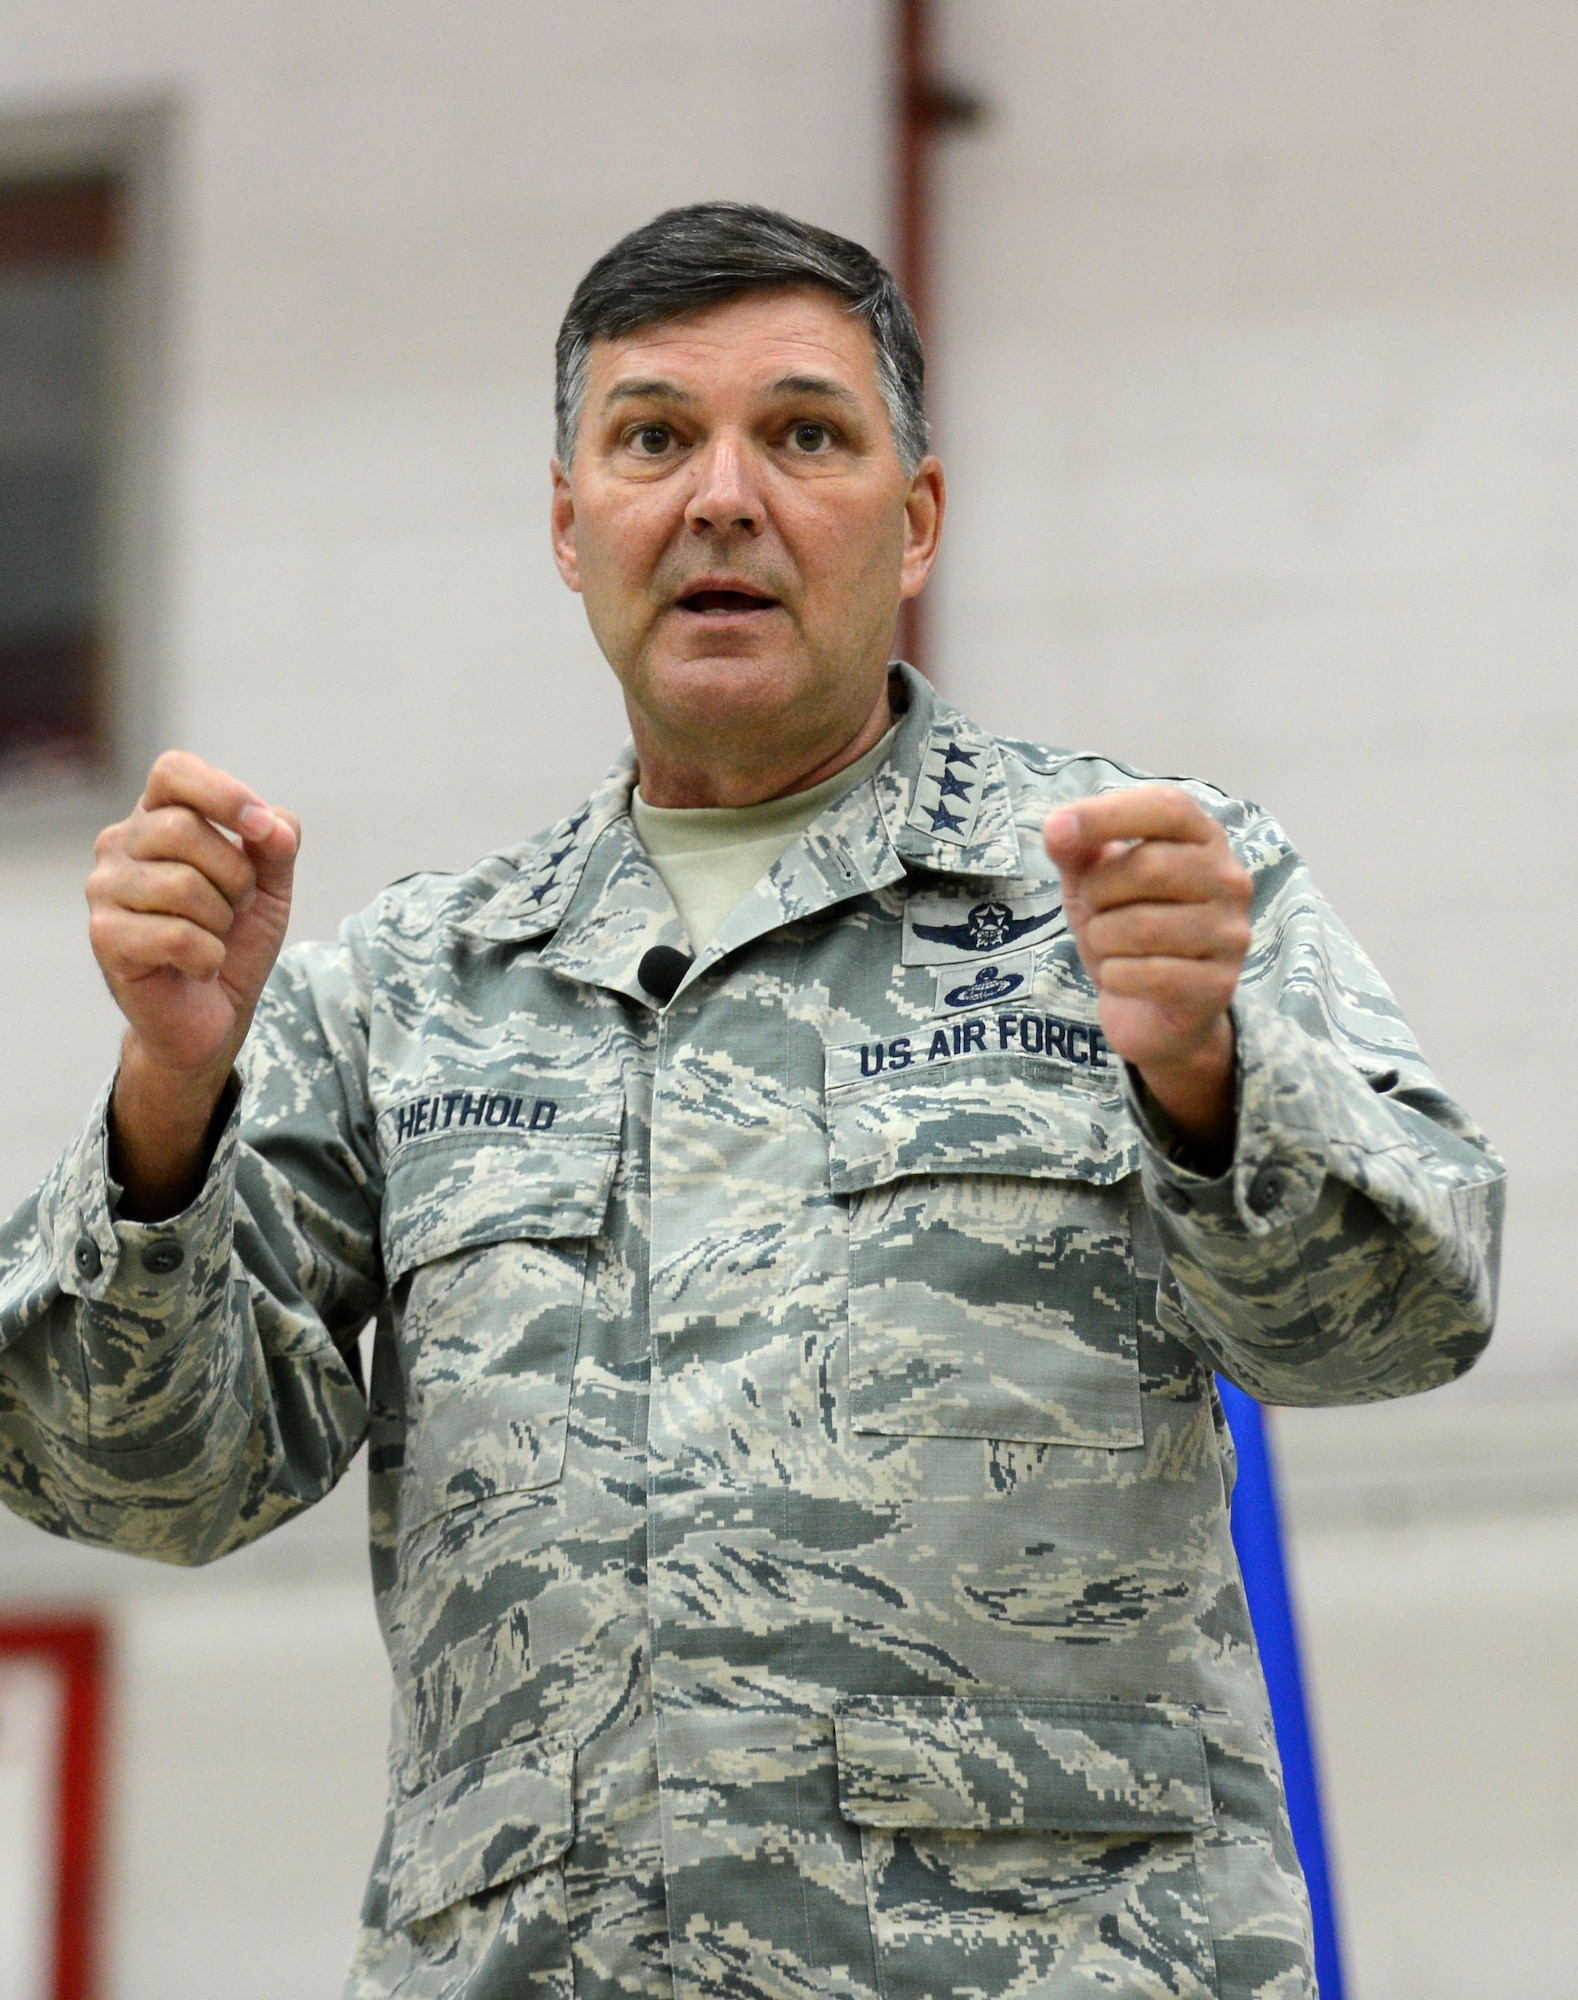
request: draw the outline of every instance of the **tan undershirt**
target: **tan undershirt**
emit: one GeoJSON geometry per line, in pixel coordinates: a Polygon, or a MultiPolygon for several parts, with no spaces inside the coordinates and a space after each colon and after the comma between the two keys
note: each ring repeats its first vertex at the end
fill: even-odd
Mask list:
{"type": "Polygon", "coordinates": [[[873,774],[887,757],[895,731],[891,728],[878,743],[852,764],[808,790],[743,808],[657,808],[644,801],[638,788],[631,798],[631,815],[637,835],[669,891],[696,953],[705,949],[730,913],[822,812],[873,774]]]}

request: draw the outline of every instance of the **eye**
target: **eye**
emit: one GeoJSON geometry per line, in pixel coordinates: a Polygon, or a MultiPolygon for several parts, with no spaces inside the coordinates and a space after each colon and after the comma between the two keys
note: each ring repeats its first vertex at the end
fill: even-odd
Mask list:
{"type": "Polygon", "coordinates": [[[638,455],[653,457],[662,455],[670,446],[673,440],[673,434],[669,426],[659,423],[649,423],[640,426],[631,434],[630,441],[638,455]]]}
{"type": "Polygon", "coordinates": [[[790,435],[794,448],[799,452],[812,455],[825,451],[831,444],[831,433],[828,426],[822,423],[808,420],[796,424],[792,429],[790,435]]]}

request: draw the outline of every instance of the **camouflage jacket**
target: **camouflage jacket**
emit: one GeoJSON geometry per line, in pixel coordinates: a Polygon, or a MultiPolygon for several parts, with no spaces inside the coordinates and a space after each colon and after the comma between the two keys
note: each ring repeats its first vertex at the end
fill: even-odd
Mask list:
{"type": "Polygon", "coordinates": [[[1267,816],[1198,786],[1255,878],[1256,937],[1236,1005],[1241,1115],[1232,1169],[1206,1180],[1168,1153],[1103,1039],[1039,832],[1051,805],[1136,778],[1116,763],[992,738],[903,673],[904,716],[888,764],[822,815],[737,909],[664,1007],[639,982],[643,954],[687,941],[629,820],[630,760],[550,834],[460,874],[397,884],[328,946],[285,954],[247,1045],[243,1093],[198,1200],[168,1224],[119,1221],[105,1164],[104,1103],[0,1240],[0,1490],[47,1530],[183,1564],[218,1557],[322,1496],[369,1438],[372,1565],[396,1686],[387,1829],[372,1872],[349,1995],[681,2000],[1125,1995],[1307,2000],[1309,1927],[1227,1515],[1231,1460],[1211,1370],[1284,1404],[1364,1400],[1425,1389],[1467,1369],[1490,1330],[1502,1173],[1477,1131],[1435,1083],[1386,990],[1267,816]],[[368,1393],[353,1360],[367,1320],[377,1320],[368,1393]]]}

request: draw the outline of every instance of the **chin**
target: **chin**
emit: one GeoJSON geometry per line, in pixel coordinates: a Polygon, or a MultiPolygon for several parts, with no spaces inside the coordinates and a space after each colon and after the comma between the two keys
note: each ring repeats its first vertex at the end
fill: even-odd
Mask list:
{"type": "Polygon", "coordinates": [[[791,708],[810,691],[814,677],[811,669],[803,663],[746,654],[722,652],[699,657],[655,663],[643,677],[653,709],[660,713],[682,714],[713,726],[760,721],[791,708]]]}

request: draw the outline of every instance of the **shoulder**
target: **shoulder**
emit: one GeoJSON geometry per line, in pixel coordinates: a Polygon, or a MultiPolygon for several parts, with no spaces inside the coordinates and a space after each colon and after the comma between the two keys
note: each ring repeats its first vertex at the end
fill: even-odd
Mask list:
{"type": "Polygon", "coordinates": [[[550,843],[552,829],[518,845],[488,854],[461,871],[421,871],[391,882],[349,923],[370,940],[435,940],[467,922],[535,863],[550,843]]]}
{"type": "Polygon", "coordinates": [[[1038,833],[1048,813],[1087,797],[1142,785],[1161,784],[1181,787],[1224,827],[1241,860],[1253,867],[1266,865],[1293,852],[1286,835],[1268,812],[1256,802],[1238,797],[1207,779],[1185,774],[1152,771],[1104,753],[1045,745],[1019,738],[995,737],[1020,834],[1038,833]]]}
{"type": "Polygon", "coordinates": [[[278,975],[290,984],[345,977],[381,984],[398,975],[402,966],[419,978],[422,968],[446,960],[464,936],[464,925],[554,853],[554,827],[524,842],[486,855],[460,871],[420,871],[391,882],[358,912],[342,921],[337,939],[295,943],[282,955],[278,975]]]}

